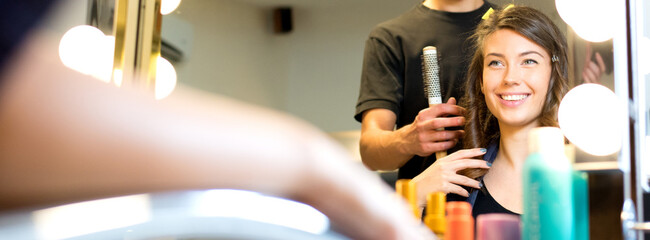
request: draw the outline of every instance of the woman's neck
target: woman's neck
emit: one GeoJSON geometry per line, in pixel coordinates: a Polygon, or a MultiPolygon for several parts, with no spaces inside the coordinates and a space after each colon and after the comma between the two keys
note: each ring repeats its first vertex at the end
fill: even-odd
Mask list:
{"type": "Polygon", "coordinates": [[[479,8],[484,4],[484,0],[425,0],[422,4],[430,9],[447,12],[470,12],[475,10],[479,8]]]}
{"type": "Polygon", "coordinates": [[[503,160],[507,163],[512,167],[516,169],[521,169],[526,158],[528,154],[528,137],[530,130],[538,126],[538,124],[532,124],[527,126],[521,127],[512,127],[504,126],[500,125],[500,141],[499,150],[497,155],[497,159],[503,160]]]}

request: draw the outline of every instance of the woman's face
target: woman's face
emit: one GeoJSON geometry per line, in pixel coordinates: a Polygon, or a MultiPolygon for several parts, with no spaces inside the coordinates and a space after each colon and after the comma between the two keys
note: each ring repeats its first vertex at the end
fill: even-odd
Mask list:
{"type": "Polygon", "coordinates": [[[483,47],[484,49],[483,78],[481,90],[484,95],[489,110],[498,119],[500,126],[522,127],[532,125],[534,127],[538,126],[538,118],[540,114],[548,91],[548,87],[551,75],[551,58],[545,49],[516,32],[508,29],[500,29],[486,37],[483,47]]]}

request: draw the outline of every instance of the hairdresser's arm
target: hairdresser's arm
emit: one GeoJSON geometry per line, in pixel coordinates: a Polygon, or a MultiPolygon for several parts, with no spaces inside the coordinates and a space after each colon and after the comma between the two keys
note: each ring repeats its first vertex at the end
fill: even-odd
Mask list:
{"type": "Polygon", "coordinates": [[[394,130],[397,117],[394,112],[386,109],[372,109],[364,112],[362,116],[362,126],[360,144],[360,151],[363,163],[372,170],[393,170],[399,168],[415,155],[422,156],[428,156],[435,152],[447,150],[455,145],[464,132],[460,130],[450,130],[440,131],[436,129],[447,127],[460,126],[464,123],[464,117],[445,117],[449,116],[462,116],[464,109],[456,104],[456,100],[452,98],[445,104],[439,104],[433,107],[424,109],[419,113],[414,122],[401,128],[394,130]]]}
{"type": "Polygon", "coordinates": [[[425,236],[405,207],[376,176],[351,162],[345,151],[311,126],[297,119],[265,109],[243,104],[232,100],[179,89],[169,99],[157,102],[141,93],[119,89],[75,73],[63,67],[56,56],[56,44],[51,47],[51,41],[41,41],[41,36],[29,41],[1,77],[0,100],[0,186],[0,211],[146,192],[194,189],[222,188],[240,188],[289,198],[310,204],[330,217],[335,228],[354,239],[421,239],[425,236]]]}

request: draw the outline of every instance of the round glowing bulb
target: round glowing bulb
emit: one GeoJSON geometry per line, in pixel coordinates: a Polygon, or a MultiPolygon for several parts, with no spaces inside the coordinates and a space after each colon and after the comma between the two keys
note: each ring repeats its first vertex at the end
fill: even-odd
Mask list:
{"type": "Polygon", "coordinates": [[[175,88],[177,81],[176,71],[171,63],[162,57],[158,57],[157,60],[156,74],[155,91],[155,98],[159,100],[164,98],[168,96],[175,88]]]}
{"type": "Polygon", "coordinates": [[[586,40],[592,42],[600,42],[609,40],[613,37],[618,26],[623,17],[621,9],[616,6],[622,4],[612,4],[607,0],[556,0],[556,7],[559,14],[566,23],[571,26],[577,35],[586,40]]]}
{"type": "Polygon", "coordinates": [[[98,51],[97,43],[103,41],[104,34],[98,29],[94,27],[86,25],[81,25],[69,29],[63,36],[59,45],[59,55],[61,60],[64,65],[81,73],[91,75],[95,70],[95,66],[96,60],[99,54],[98,51]]]}
{"type": "Polygon", "coordinates": [[[623,110],[625,106],[610,89],[598,84],[582,84],[569,91],[563,99],[559,107],[558,115],[559,125],[567,139],[579,148],[590,154],[598,156],[604,156],[613,154],[620,150],[622,143],[622,133],[625,122],[625,118],[623,110]]]}
{"type": "Polygon", "coordinates": [[[161,3],[161,13],[162,15],[166,15],[174,11],[179,5],[181,1],[182,0],[162,0],[161,3]]]}
{"type": "Polygon", "coordinates": [[[103,36],[99,42],[97,42],[97,55],[95,59],[94,69],[91,75],[96,78],[106,83],[110,82],[113,69],[113,60],[114,54],[115,36],[103,36]]]}

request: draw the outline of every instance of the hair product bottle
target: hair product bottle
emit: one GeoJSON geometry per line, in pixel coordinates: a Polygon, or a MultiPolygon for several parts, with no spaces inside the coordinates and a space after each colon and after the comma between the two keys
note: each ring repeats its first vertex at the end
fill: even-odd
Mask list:
{"type": "Polygon", "coordinates": [[[444,235],[446,228],[446,217],[445,213],[446,201],[446,194],[442,192],[435,192],[427,195],[427,201],[426,214],[424,220],[425,225],[440,239],[444,239],[444,235]]]}
{"type": "MultiPolygon", "coordinates": [[[[589,230],[589,204],[588,181],[588,175],[586,172],[577,170],[574,167],[572,172],[573,201],[574,213],[574,240],[586,240],[590,239],[589,230]]],[[[575,146],[571,144],[567,144],[565,147],[565,154],[570,161],[575,167],[575,146]]]]}
{"type": "Polygon", "coordinates": [[[396,183],[395,189],[397,194],[405,199],[411,208],[416,219],[421,219],[421,213],[419,208],[417,205],[416,192],[415,183],[410,180],[412,179],[398,179],[396,183]]]}
{"type": "Polygon", "coordinates": [[[568,240],[573,239],[573,216],[572,181],[572,167],[564,152],[564,138],[560,129],[555,127],[542,127],[531,130],[529,137],[529,154],[524,165],[523,176],[523,199],[524,205],[522,219],[522,240],[539,239],[568,240]]]}
{"type": "Polygon", "coordinates": [[[476,231],[476,240],[521,240],[521,235],[520,218],[514,214],[496,213],[480,214],[476,220],[477,224],[476,231]]]}
{"type": "Polygon", "coordinates": [[[447,228],[444,236],[444,240],[474,240],[474,220],[471,213],[471,206],[468,202],[460,201],[453,201],[451,202],[447,202],[446,206],[447,216],[447,228]]]}

